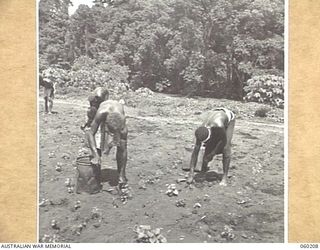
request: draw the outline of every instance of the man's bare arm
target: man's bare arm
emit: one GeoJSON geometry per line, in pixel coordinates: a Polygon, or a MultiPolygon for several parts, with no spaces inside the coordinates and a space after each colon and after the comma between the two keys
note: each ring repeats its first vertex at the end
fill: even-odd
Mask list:
{"type": "Polygon", "coordinates": [[[196,144],[193,151],[191,158],[190,165],[190,170],[195,168],[195,167],[197,163],[198,155],[200,150],[201,144],[200,145],[196,144]]]}
{"type": "Polygon", "coordinates": [[[198,156],[201,146],[201,142],[197,142],[199,141],[197,140],[191,156],[190,167],[190,171],[189,176],[187,181],[188,183],[192,183],[193,180],[194,170],[196,166],[198,158],[198,156]]]}
{"type": "Polygon", "coordinates": [[[98,153],[97,148],[95,137],[95,135],[101,123],[105,121],[106,115],[106,114],[97,113],[91,125],[91,126],[90,130],[86,131],[86,135],[88,142],[93,158],[93,163],[98,164],[100,164],[100,157],[98,153]]]}
{"type": "Polygon", "coordinates": [[[219,150],[219,146],[220,148],[222,144],[222,141],[219,141],[214,149],[213,151],[212,149],[212,152],[204,156],[204,161],[207,162],[211,161],[216,154],[217,154],[219,150]]]}
{"type": "Polygon", "coordinates": [[[207,162],[211,161],[216,154],[220,153],[220,151],[222,151],[224,146],[225,146],[227,141],[226,134],[223,134],[222,140],[218,141],[218,142],[215,147],[209,154],[205,155],[203,160],[206,162],[207,162]]]}

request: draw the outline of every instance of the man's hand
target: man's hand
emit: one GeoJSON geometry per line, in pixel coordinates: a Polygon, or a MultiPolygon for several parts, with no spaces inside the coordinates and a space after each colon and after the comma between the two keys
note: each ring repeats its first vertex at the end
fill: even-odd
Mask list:
{"type": "Polygon", "coordinates": [[[190,174],[189,175],[187,179],[187,183],[190,184],[193,182],[193,177],[194,179],[193,174],[188,173],[190,174]]]}
{"type": "Polygon", "coordinates": [[[98,155],[97,157],[93,157],[91,160],[91,163],[94,165],[101,165],[101,159],[98,155]]]}

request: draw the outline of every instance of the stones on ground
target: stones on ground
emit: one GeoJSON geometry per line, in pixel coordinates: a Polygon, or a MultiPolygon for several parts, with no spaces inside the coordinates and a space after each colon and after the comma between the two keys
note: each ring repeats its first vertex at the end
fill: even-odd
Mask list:
{"type": "Polygon", "coordinates": [[[205,215],[201,217],[200,220],[200,221],[204,220],[207,216],[205,215]]]}
{"type": "Polygon", "coordinates": [[[146,190],[144,189],[148,188],[146,186],[145,180],[141,180],[138,182],[139,188],[140,189],[146,190]]]}
{"type": "Polygon", "coordinates": [[[185,207],[186,205],[186,203],[184,199],[181,199],[176,201],[176,206],[179,207],[185,207]]]}
{"type": "Polygon", "coordinates": [[[210,200],[210,196],[207,194],[205,194],[203,200],[205,201],[209,201],[210,200]]]}
{"type": "Polygon", "coordinates": [[[156,170],[155,177],[157,179],[159,179],[164,175],[163,170],[162,172],[159,168],[159,170],[156,170]]]}
{"type": "Polygon", "coordinates": [[[51,220],[51,228],[55,229],[57,229],[55,230],[60,229],[58,225],[56,220],[51,220]]]}
{"type": "Polygon", "coordinates": [[[164,173],[160,170],[157,170],[155,174],[149,176],[145,176],[144,174],[139,173],[138,175],[140,179],[139,183],[138,181],[139,189],[145,189],[147,188],[147,184],[151,184],[151,185],[156,183],[160,181],[161,178],[164,173]]]}
{"type": "Polygon", "coordinates": [[[68,203],[68,199],[64,198],[58,198],[56,199],[50,199],[49,202],[51,206],[59,206],[64,205],[68,203]]]}
{"type": "Polygon", "coordinates": [[[92,225],[96,228],[99,228],[101,225],[101,223],[99,222],[97,222],[92,225]]]}
{"type": "Polygon", "coordinates": [[[44,198],[40,201],[39,206],[40,207],[45,207],[47,204],[48,200],[44,198]]]}
{"type": "Polygon", "coordinates": [[[81,207],[81,203],[78,199],[78,202],[77,200],[74,206],[75,211],[76,210],[80,208],[81,207]]]}
{"type": "Polygon", "coordinates": [[[199,203],[195,203],[193,207],[194,208],[201,208],[202,205],[199,203]]]}
{"type": "Polygon", "coordinates": [[[61,157],[61,158],[66,160],[70,159],[70,154],[68,153],[63,153],[61,157]]]}
{"type": "Polygon", "coordinates": [[[103,220],[102,215],[102,211],[96,207],[94,207],[93,209],[92,207],[91,214],[91,219],[94,220],[93,227],[98,228],[101,226],[102,218],[103,220]]]}
{"type": "Polygon", "coordinates": [[[186,182],[187,179],[185,178],[180,178],[176,180],[177,183],[186,182]]]}
{"type": "Polygon", "coordinates": [[[142,87],[138,89],[134,92],[137,93],[142,96],[153,96],[154,94],[154,92],[148,88],[142,87]]]}
{"type": "Polygon", "coordinates": [[[60,242],[60,241],[57,235],[55,234],[51,235],[53,236],[46,234],[45,234],[41,237],[40,242],[51,243],[53,243],[60,242]]]}
{"type": "Polygon", "coordinates": [[[71,178],[66,178],[65,185],[67,187],[68,193],[73,193],[74,192],[74,188],[72,183],[71,178]]]}
{"type": "Polygon", "coordinates": [[[57,163],[55,169],[57,172],[61,172],[62,170],[62,163],[58,162],[57,163]]]}
{"type": "Polygon", "coordinates": [[[171,184],[167,186],[167,190],[166,193],[169,197],[174,196],[178,196],[179,192],[177,189],[175,184],[171,184]]]}
{"type": "Polygon", "coordinates": [[[73,135],[73,137],[72,135],[70,139],[71,143],[71,144],[75,144],[78,143],[79,137],[78,137],[75,135],[73,135]]]}
{"type": "Polygon", "coordinates": [[[199,203],[195,203],[193,207],[192,214],[198,214],[198,210],[203,206],[199,203]]]}
{"type": "Polygon", "coordinates": [[[126,184],[124,185],[123,186],[119,188],[120,198],[120,199],[123,204],[126,204],[130,198],[131,199],[132,199],[132,195],[131,188],[126,184]]]}
{"type": "Polygon", "coordinates": [[[250,200],[240,200],[236,202],[238,203],[236,204],[243,205],[241,204],[245,204],[250,200]]]}
{"type": "Polygon", "coordinates": [[[117,195],[119,193],[117,189],[115,188],[109,188],[105,190],[107,192],[113,195],[117,195]]]}
{"type": "Polygon", "coordinates": [[[133,230],[136,234],[135,240],[137,241],[135,242],[146,243],[166,243],[167,241],[165,237],[161,234],[161,228],[158,228],[152,229],[150,225],[136,225],[133,230]]]}
{"type": "Polygon", "coordinates": [[[50,235],[46,234],[45,234],[41,237],[40,242],[49,242],[50,238],[51,238],[50,235]]]}
{"type": "Polygon", "coordinates": [[[117,202],[118,199],[113,198],[112,204],[114,208],[118,208],[119,206],[117,202]]]}
{"type": "Polygon", "coordinates": [[[56,157],[55,152],[51,152],[48,154],[49,158],[55,158],[56,157]]]}
{"type": "Polygon", "coordinates": [[[173,169],[177,169],[179,164],[180,166],[182,164],[182,160],[180,159],[176,160],[175,160],[172,167],[173,169]]]}
{"type": "Polygon", "coordinates": [[[65,183],[66,187],[71,187],[72,182],[71,179],[72,178],[66,178],[65,183]]]}
{"type": "Polygon", "coordinates": [[[256,165],[252,167],[252,174],[255,175],[262,173],[263,173],[263,167],[260,162],[256,161],[256,165]]]}
{"type": "Polygon", "coordinates": [[[86,222],[84,222],[78,225],[74,226],[73,225],[72,232],[72,233],[79,236],[83,230],[85,228],[86,228],[87,225],[86,222]]]}
{"type": "Polygon", "coordinates": [[[234,240],[236,237],[233,232],[233,230],[230,226],[226,225],[224,227],[224,231],[220,234],[222,238],[225,238],[227,240],[234,240]]]}
{"type": "Polygon", "coordinates": [[[86,156],[90,154],[90,153],[89,149],[85,148],[82,148],[78,150],[78,155],[79,157],[84,156],[86,156]]]}
{"type": "Polygon", "coordinates": [[[102,217],[102,212],[99,208],[95,207],[93,207],[91,211],[91,219],[97,219],[102,217]]]}
{"type": "Polygon", "coordinates": [[[250,237],[245,234],[242,234],[241,237],[245,239],[248,239],[250,237]]]}

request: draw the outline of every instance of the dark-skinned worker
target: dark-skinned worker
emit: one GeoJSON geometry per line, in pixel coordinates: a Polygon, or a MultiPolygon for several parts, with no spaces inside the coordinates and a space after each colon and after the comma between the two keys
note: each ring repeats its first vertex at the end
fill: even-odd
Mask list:
{"type": "Polygon", "coordinates": [[[108,155],[112,147],[117,146],[116,155],[117,167],[119,175],[119,188],[123,187],[127,182],[127,179],[125,174],[125,170],[127,162],[127,137],[128,131],[126,123],[126,119],[123,105],[117,101],[111,100],[106,100],[100,104],[99,108],[96,113],[91,124],[90,129],[86,130],[86,135],[90,149],[91,149],[92,157],[91,163],[95,165],[101,166],[101,157],[95,137],[99,127],[101,128],[101,133],[100,148],[101,152],[108,155]]]}
{"type": "Polygon", "coordinates": [[[189,168],[190,172],[187,181],[189,184],[193,182],[194,174],[194,170],[196,166],[199,152],[202,145],[205,147],[201,169],[201,172],[208,172],[208,163],[212,160],[214,156],[218,154],[222,154],[223,172],[223,176],[220,185],[227,186],[227,179],[231,156],[231,142],[233,134],[235,123],[235,116],[233,112],[225,108],[218,108],[204,114],[204,119],[202,125],[195,130],[195,134],[196,142],[192,154],[189,168]]]}
{"type": "Polygon", "coordinates": [[[104,87],[98,87],[89,95],[88,99],[90,106],[87,111],[87,120],[85,124],[81,126],[81,129],[84,130],[85,128],[89,128],[101,103],[103,102],[109,98],[109,91],[104,87]]]}
{"type": "Polygon", "coordinates": [[[39,77],[39,84],[44,87],[44,93],[45,109],[45,113],[50,114],[52,114],[53,102],[55,91],[55,85],[56,85],[52,76],[52,70],[48,69],[47,68],[39,77]]]}

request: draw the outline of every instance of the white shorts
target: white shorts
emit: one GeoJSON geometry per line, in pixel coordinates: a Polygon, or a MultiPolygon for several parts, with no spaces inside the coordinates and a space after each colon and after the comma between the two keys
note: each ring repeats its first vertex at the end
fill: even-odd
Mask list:
{"type": "Polygon", "coordinates": [[[225,108],[217,108],[213,110],[221,110],[225,112],[228,118],[228,123],[229,123],[233,120],[235,119],[235,114],[231,111],[225,108]]]}

